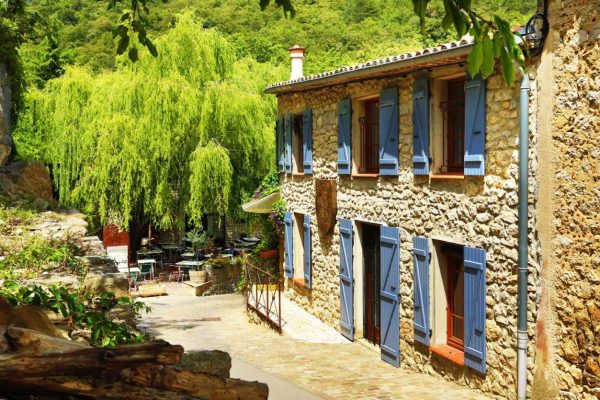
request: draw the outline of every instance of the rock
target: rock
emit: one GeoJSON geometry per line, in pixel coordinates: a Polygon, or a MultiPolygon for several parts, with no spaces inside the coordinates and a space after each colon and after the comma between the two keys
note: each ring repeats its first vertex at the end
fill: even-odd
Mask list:
{"type": "Polygon", "coordinates": [[[217,350],[212,351],[206,351],[190,352],[183,355],[180,365],[195,372],[205,373],[226,378],[230,378],[231,361],[231,357],[228,353],[217,350]]]}
{"type": "Polygon", "coordinates": [[[15,190],[15,188],[5,188],[11,194],[16,194],[27,193],[51,203],[53,193],[51,180],[47,168],[41,162],[19,161],[4,166],[0,169],[0,173],[6,176],[14,185],[19,193],[11,193],[10,190],[15,190]]]}
{"type": "Polygon", "coordinates": [[[88,274],[85,278],[82,287],[83,291],[87,294],[96,295],[105,292],[113,292],[117,298],[127,296],[129,295],[129,282],[125,274],[117,273],[110,273],[108,274],[99,275],[93,274],[88,274]]]}
{"type": "Polygon", "coordinates": [[[81,247],[84,253],[88,256],[105,256],[106,252],[102,243],[98,236],[88,236],[82,238],[81,243],[81,247]]]}

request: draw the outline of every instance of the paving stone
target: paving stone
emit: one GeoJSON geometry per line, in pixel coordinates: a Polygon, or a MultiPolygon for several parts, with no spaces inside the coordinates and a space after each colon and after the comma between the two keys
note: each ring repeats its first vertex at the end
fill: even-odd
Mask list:
{"type": "MultiPolygon", "coordinates": [[[[431,400],[437,399],[478,400],[487,398],[478,392],[438,378],[391,366],[380,360],[379,354],[358,343],[344,342],[330,343],[330,332],[318,330],[317,335],[324,343],[316,343],[298,339],[307,333],[297,331],[295,337],[286,334],[280,335],[265,325],[258,325],[250,322],[246,311],[243,297],[235,294],[197,298],[171,284],[168,289],[169,296],[144,299],[152,308],[152,312],[144,317],[140,324],[153,334],[172,343],[184,345],[186,351],[205,350],[222,350],[230,353],[232,357],[240,359],[295,385],[326,399],[408,399],[431,400]],[[210,317],[220,317],[222,321],[205,321],[210,317]]],[[[294,316],[295,324],[301,320],[301,316],[294,316]]],[[[311,329],[320,329],[316,323],[311,329]]]]}

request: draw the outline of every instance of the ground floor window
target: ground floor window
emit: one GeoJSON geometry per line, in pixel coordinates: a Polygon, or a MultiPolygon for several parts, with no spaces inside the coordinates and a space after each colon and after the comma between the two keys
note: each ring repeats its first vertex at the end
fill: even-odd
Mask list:
{"type": "Polygon", "coordinates": [[[446,271],[446,279],[445,283],[447,298],[447,344],[461,351],[464,349],[464,279],[463,256],[463,247],[446,245],[441,248],[445,259],[446,271]]]}

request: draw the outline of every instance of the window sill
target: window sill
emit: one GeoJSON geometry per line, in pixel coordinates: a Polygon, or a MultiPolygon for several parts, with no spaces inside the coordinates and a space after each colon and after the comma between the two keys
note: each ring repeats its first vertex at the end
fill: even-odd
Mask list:
{"type": "Polygon", "coordinates": [[[294,285],[303,287],[304,288],[309,289],[306,287],[305,280],[302,278],[294,278],[293,281],[294,285]]]}
{"type": "Polygon", "coordinates": [[[465,178],[466,177],[462,174],[432,174],[431,176],[430,174],[430,179],[435,180],[464,180],[465,178]]]}
{"type": "Polygon", "coordinates": [[[377,179],[380,175],[376,173],[354,173],[350,176],[352,176],[352,178],[365,179],[377,179]]]}
{"type": "Polygon", "coordinates": [[[292,176],[297,177],[301,177],[305,175],[304,173],[300,172],[299,172],[292,173],[292,176]]]}
{"type": "Polygon", "coordinates": [[[431,352],[456,364],[464,367],[464,352],[457,349],[448,345],[438,345],[436,346],[431,346],[430,348],[431,352]]]}

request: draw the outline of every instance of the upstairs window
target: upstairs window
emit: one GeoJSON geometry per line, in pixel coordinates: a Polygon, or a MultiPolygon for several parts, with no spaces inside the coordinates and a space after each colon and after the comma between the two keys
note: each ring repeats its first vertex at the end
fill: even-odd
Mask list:
{"type": "Polygon", "coordinates": [[[293,162],[293,173],[304,173],[304,153],[303,149],[304,139],[304,130],[303,115],[299,114],[293,116],[293,136],[292,140],[293,162]]]}
{"type": "Polygon", "coordinates": [[[375,97],[357,102],[358,121],[357,144],[354,149],[355,167],[355,172],[362,174],[379,174],[379,98],[375,97]]]}
{"type": "Polygon", "coordinates": [[[442,94],[445,99],[441,101],[439,107],[441,111],[443,131],[443,161],[440,172],[452,174],[463,174],[464,168],[464,143],[465,139],[464,135],[465,119],[465,77],[449,80],[444,82],[445,89],[442,94]]]}

